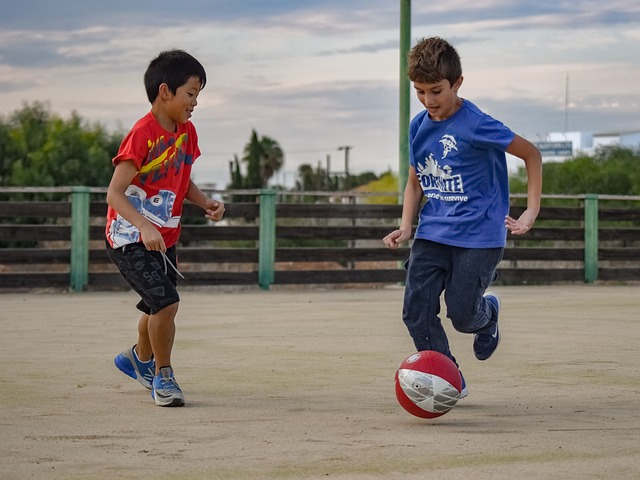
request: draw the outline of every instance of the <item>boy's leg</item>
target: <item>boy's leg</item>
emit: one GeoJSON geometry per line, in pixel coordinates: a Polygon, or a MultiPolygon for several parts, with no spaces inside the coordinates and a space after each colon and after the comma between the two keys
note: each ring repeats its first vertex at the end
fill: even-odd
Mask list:
{"type": "Polygon", "coordinates": [[[184,398],[173,376],[171,368],[171,355],[175,334],[175,318],[180,300],[176,289],[177,277],[174,269],[167,265],[167,261],[176,264],[175,247],[168,248],[165,259],[161,253],[148,251],[143,244],[133,244],[114,250],[107,245],[107,253],[132,288],[140,295],[141,300],[136,307],[143,312],[138,323],[138,344],[135,354],[143,357],[154,355],[156,377],[147,388],[151,388],[157,405],[180,406],[184,405],[184,398]],[[166,374],[159,379],[160,368],[166,374]]]}
{"type": "Polygon", "coordinates": [[[144,362],[147,362],[151,360],[153,356],[153,352],[150,341],[148,329],[149,315],[143,312],[138,323],[138,341],[135,348],[137,354],[139,359],[144,362]]]}
{"type": "Polygon", "coordinates": [[[433,242],[417,239],[412,246],[408,266],[403,308],[403,319],[418,351],[431,350],[437,351],[446,355],[456,362],[450,351],[447,336],[439,318],[440,308],[440,296],[442,292],[448,268],[449,256],[447,252],[450,247],[433,242]]]}
{"type": "Polygon", "coordinates": [[[453,253],[452,270],[445,284],[445,302],[447,306],[447,315],[456,330],[465,333],[476,333],[494,326],[497,321],[497,313],[490,303],[484,296],[485,291],[495,279],[497,266],[502,258],[503,248],[483,249],[476,249],[456,248],[453,253]]]}
{"type": "Polygon", "coordinates": [[[150,315],[148,323],[148,331],[156,363],[156,373],[152,385],[152,396],[156,405],[166,407],[180,407],[185,405],[185,399],[183,393],[175,379],[171,365],[171,354],[175,336],[175,319],[178,309],[179,303],[174,303],[150,315]]]}
{"type": "Polygon", "coordinates": [[[115,357],[114,362],[117,368],[127,375],[135,379],[148,389],[152,389],[152,382],[157,370],[154,360],[150,341],[148,333],[148,326],[149,314],[143,313],[140,318],[138,324],[138,342],[132,347],[128,348],[115,357]]]}
{"type": "Polygon", "coordinates": [[[160,368],[165,367],[171,367],[171,353],[175,337],[175,319],[178,309],[179,303],[175,303],[149,316],[147,327],[149,339],[156,365],[156,375],[160,373],[160,368]]]}

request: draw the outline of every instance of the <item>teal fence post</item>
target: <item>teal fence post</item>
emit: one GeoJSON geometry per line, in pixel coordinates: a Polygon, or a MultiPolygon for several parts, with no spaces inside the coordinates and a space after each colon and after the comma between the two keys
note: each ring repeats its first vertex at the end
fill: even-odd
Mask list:
{"type": "Polygon", "coordinates": [[[592,283],[598,280],[598,218],[598,194],[587,194],[584,199],[584,281],[587,283],[592,283]]]}
{"type": "Polygon", "coordinates": [[[70,286],[72,291],[77,292],[81,292],[88,282],[89,242],[90,192],[90,187],[73,187],[71,197],[71,230],[70,269],[70,286]]]}
{"type": "Polygon", "coordinates": [[[259,210],[259,255],[258,274],[259,286],[263,289],[268,290],[270,286],[274,281],[275,261],[276,231],[276,191],[268,189],[263,189],[260,191],[259,210]]]}

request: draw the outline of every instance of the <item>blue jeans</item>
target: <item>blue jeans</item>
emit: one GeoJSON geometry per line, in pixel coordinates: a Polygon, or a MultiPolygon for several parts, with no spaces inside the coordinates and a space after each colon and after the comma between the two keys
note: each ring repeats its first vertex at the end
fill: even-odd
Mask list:
{"type": "Polygon", "coordinates": [[[487,288],[496,278],[496,268],[503,255],[504,248],[478,249],[455,247],[420,239],[415,239],[407,265],[406,289],[404,293],[403,320],[414,342],[417,351],[432,350],[445,354],[455,362],[455,358],[450,352],[448,340],[440,318],[440,297],[443,291],[448,317],[457,331],[465,333],[476,333],[490,330],[495,324],[497,317],[489,303],[483,296],[487,288]]]}

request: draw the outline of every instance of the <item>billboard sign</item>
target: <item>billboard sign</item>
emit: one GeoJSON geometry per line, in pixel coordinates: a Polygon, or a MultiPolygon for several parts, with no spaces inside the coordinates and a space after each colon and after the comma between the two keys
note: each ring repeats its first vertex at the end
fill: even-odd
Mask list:
{"type": "Polygon", "coordinates": [[[536,142],[535,145],[540,151],[543,157],[569,157],[573,155],[572,148],[572,141],[560,141],[556,142],[552,141],[547,141],[545,142],[536,142]]]}

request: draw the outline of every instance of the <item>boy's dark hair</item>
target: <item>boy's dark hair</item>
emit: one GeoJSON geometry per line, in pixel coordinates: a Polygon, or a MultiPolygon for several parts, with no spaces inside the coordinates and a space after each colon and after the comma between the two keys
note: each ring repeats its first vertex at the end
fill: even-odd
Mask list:
{"type": "Polygon", "coordinates": [[[446,79],[453,85],[462,75],[462,70],[460,58],[455,48],[442,38],[436,37],[422,38],[411,50],[408,57],[408,75],[411,81],[422,83],[437,83],[446,79]]]}
{"type": "Polygon", "coordinates": [[[144,81],[145,87],[149,101],[153,104],[157,97],[159,92],[159,88],[162,83],[166,83],[173,94],[192,77],[197,77],[200,81],[202,90],[206,83],[206,73],[199,61],[189,54],[182,50],[162,51],[158,56],[151,61],[144,75],[144,81]]]}

